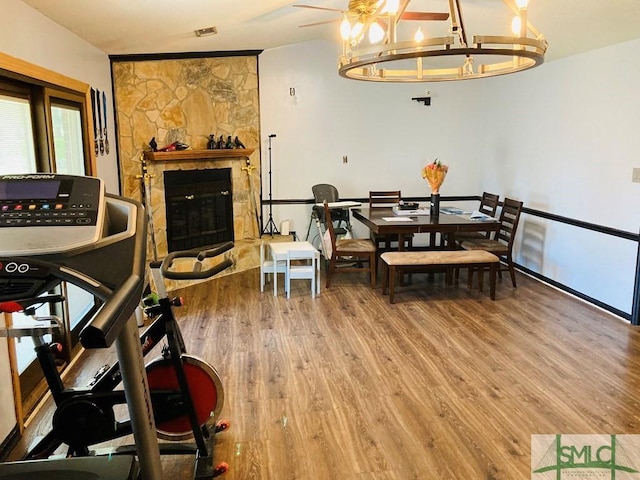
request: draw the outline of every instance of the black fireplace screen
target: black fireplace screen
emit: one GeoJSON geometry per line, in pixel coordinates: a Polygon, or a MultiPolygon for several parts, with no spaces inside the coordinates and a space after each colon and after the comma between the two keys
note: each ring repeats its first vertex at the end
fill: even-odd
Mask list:
{"type": "Polygon", "coordinates": [[[234,241],[231,171],[230,167],[220,169],[164,171],[165,199],[167,222],[167,243],[169,252],[202,247],[226,241],[234,241]]]}

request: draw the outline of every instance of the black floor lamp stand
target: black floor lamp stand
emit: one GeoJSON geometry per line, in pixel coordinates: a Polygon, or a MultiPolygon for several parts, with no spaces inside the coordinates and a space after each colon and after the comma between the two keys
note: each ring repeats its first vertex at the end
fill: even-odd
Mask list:
{"type": "Polygon", "coordinates": [[[268,149],[269,153],[268,157],[269,161],[269,169],[268,173],[269,179],[269,219],[262,232],[262,235],[269,234],[272,236],[275,234],[280,234],[273,219],[272,212],[272,154],[271,152],[272,148],[271,144],[272,142],[272,138],[276,138],[276,134],[270,134],[268,138],[268,149]]]}

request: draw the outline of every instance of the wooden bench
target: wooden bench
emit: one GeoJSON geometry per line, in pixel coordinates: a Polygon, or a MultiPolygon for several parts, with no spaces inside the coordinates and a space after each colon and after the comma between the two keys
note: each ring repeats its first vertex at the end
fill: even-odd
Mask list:
{"type": "Polygon", "coordinates": [[[425,272],[447,268],[447,282],[451,283],[451,270],[458,268],[478,268],[480,272],[480,287],[482,291],[482,273],[485,268],[490,269],[490,299],[495,300],[496,275],[499,264],[499,258],[495,255],[485,251],[477,250],[470,251],[460,250],[444,250],[440,251],[405,251],[383,252],[380,257],[382,261],[382,293],[386,295],[388,286],[390,303],[394,303],[394,291],[397,275],[403,271],[412,271],[425,272]]]}

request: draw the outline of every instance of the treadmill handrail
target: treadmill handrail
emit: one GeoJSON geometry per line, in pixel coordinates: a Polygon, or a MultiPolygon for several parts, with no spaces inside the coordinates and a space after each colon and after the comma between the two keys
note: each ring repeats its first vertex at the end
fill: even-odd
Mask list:
{"type": "MultiPolygon", "coordinates": [[[[61,261],[28,256],[0,257],[0,262],[27,262],[47,270],[41,273],[48,278],[69,282],[94,295],[104,302],[79,334],[80,343],[86,348],[106,348],[111,346],[121,332],[125,324],[133,315],[140,302],[144,285],[146,234],[146,221],[144,209],[139,202],[121,197],[112,198],[127,208],[127,225],[125,234],[107,235],[95,244],[111,244],[111,237],[118,235],[119,240],[131,240],[134,244],[127,246],[131,254],[131,264],[127,259],[127,267],[118,275],[117,282],[110,279],[108,284],[96,279],[96,269],[91,273],[80,271],[79,266],[84,254],[75,255],[61,261]]],[[[28,269],[24,276],[29,276],[28,269]]],[[[120,260],[114,256],[114,261],[120,260]]],[[[34,276],[40,276],[35,271],[34,276]]]]}
{"type": "Polygon", "coordinates": [[[226,242],[204,250],[198,249],[172,252],[162,261],[161,270],[163,277],[175,280],[196,280],[209,278],[233,265],[232,260],[226,259],[210,268],[202,271],[202,261],[207,258],[211,258],[220,255],[234,247],[234,242],[226,242]],[[182,272],[169,270],[173,265],[174,260],[180,258],[196,258],[192,271],[182,272]]]}
{"type": "Polygon", "coordinates": [[[108,348],[116,339],[121,330],[121,326],[131,317],[131,314],[139,304],[142,295],[143,285],[143,279],[136,275],[132,275],[119,287],[118,287],[87,324],[81,331],[79,335],[80,343],[86,348],[108,348]]]}
{"type": "MultiPolygon", "coordinates": [[[[59,265],[51,262],[29,257],[20,257],[21,261],[47,269],[49,275],[60,280],[71,283],[92,294],[104,302],[80,333],[80,341],[85,348],[107,348],[114,342],[121,329],[123,323],[128,319],[139,303],[142,295],[143,285],[143,279],[138,275],[133,273],[116,289],[112,290],[104,284],[93,278],[64,265],[59,265]]],[[[15,260],[16,256],[10,259],[15,260]]],[[[0,257],[1,262],[4,257],[0,257]]]]}

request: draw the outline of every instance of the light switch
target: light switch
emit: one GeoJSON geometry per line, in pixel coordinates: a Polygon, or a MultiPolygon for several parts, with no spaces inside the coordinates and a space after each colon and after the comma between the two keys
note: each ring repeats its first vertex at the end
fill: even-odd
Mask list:
{"type": "Polygon", "coordinates": [[[632,182],[640,182],[640,168],[633,168],[632,178],[632,182]]]}

